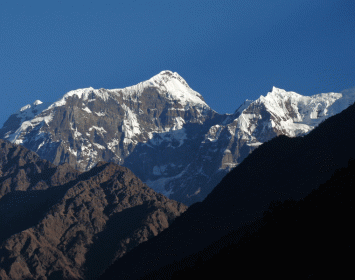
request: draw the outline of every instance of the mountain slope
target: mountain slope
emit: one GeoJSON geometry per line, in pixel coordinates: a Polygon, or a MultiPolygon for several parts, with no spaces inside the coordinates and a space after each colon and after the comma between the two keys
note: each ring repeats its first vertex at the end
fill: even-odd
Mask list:
{"type": "Polygon", "coordinates": [[[60,166],[56,166],[47,161],[42,159],[35,153],[19,145],[13,144],[8,141],[0,139],[0,199],[5,195],[13,191],[38,190],[44,190],[54,186],[63,185],[77,178],[80,173],[72,168],[67,163],[60,166]]]}
{"type": "Polygon", "coordinates": [[[155,192],[144,184],[128,169],[112,163],[101,162],[89,171],[82,173],[76,171],[67,165],[57,167],[45,161],[41,161],[37,155],[20,146],[2,140],[1,158],[6,167],[1,169],[8,178],[16,177],[19,172],[10,172],[7,167],[12,166],[30,174],[23,183],[27,188],[16,188],[5,194],[0,200],[0,279],[94,279],[114,260],[120,257],[137,245],[156,235],[164,229],[178,216],[186,210],[186,206],[155,192]],[[33,172],[28,166],[38,168],[33,172]],[[33,157],[37,160],[34,165],[33,157]],[[47,166],[39,165],[44,162],[47,166]]]}
{"type": "Polygon", "coordinates": [[[272,203],[261,219],[248,225],[249,230],[241,229],[232,232],[197,253],[184,258],[174,265],[166,266],[143,277],[140,279],[182,279],[186,277],[194,278],[202,275],[216,275],[220,278],[227,278],[231,275],[237,273],[241,277],[260,277],[271,276],[275,279],[296,278],[300,279],[343,278],[347,278],[354,274],[350,256],[353,249],[353,244],[352,240],[354,232],[352,224],[354,195],[353,190],[355,179],[355,162],[351,159],[347,168],[341,168],[324,184],[299,201],[287,200],[282,203],[276,202],[272,203]],[[193,262],[193,266],[186,265],[193,262]]]}
{"type": "MultiPolygon", "coordinates": [[[[156,271],[155,279],[159,279],[160,272],[164,273],[164,279],[169,279],[174,271],[194,266],[201,261],[206,261],[216,254],[230,242],[222,237],[237,231],[233,238],[233,243],[238,243],[244,234],[248,233],[252,234],[264,225],[260,220],[272,201],[283,202],[288,199],[300,200],[329,180],[337,169],[347,167],[350,160],[355,158],[355,152],[353,145],[355,138],[355,104],[351,106],[342,112],[326,120],[313,130],[302,137],[291,138],[281,135],[265,143],[248,156],[245,160],[230,172],[206,198],[203,202],[193,204],[185,213],[175,220],[171,226],[157,237],[152,239],[136,248],[109,268],[100,279],[115,279],[113,275],[119,279],[139,279],[156,271]]],[[[334,262],[338,257],[329,252],[323,252],[322,258],[328,258],[334,262]]],[[[291,268],[295,270],[299,269],[297,265],[290,264],[291,268]]],[[[332,248],[336,247],[335,243],[331,243],[332,248]]]]}
{"type": "Polygon", "coordinates": [[[201,95],[190,88],[186,82],[179,74],[168,71],[163,71],[150,79],[133,86],[121,89],[98,89],[88,88],[71,91],[49,106],[45,106],[38,101],[31,105],[27,105],[9,118],[0,131],[0,137],[25,146],[55,164],[68,163],[77,170],[86,171],[102,160],[119,164],[128,167],[144,182],[154,189],[170,198],[190,205],[197,201],[202,201],[229,171],[240,163],[261,144],[281,134],[291,137],[308,133],[323,120],[342,111],[355,101],[355,92],[325,93],[307,97],[280,89],[274,87],[268,94],[254,101],[247,100],[232,114],[218,114],[208,106],[201,95]]]}
{"type": "Polygon", "coordinates": [[[0,240],[0,244],[11,235],[30,227],[34,225],[50,206],[64,194],[68,186],[77,180],[81,173],[75,170],[67,164],[56,166],[45,160],[40,159],[37,154],[21,146],[0,139],[0,240]]]}

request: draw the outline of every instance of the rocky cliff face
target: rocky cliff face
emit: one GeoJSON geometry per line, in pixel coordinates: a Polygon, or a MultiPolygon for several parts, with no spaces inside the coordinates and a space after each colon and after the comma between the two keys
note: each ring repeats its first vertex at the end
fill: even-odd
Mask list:
{"type": "Polygon", "coordinates": [[[149,188],[128,169],[112,163],[99,162],[93,169],[83,173],[74,170],[67,164],[58,167],[44,160],[40,160],[38,155],[20,146],[1,140],[0,158],[1,166],[0,187],[9,186],[0,201],[0,279],[94,279],[113,261],[122,256],[136,246],[161,232],[178,216],[188,208],[184,205],[171,200],[149,188]]]}
{"type": "Polygon", "coordinates": [[[231,169],[242,162],[244,158],[260,145],[278,135],[286,135],[292,137],[306,134],[326,118],[340,112],[355,101],[354,91],[318,94],[313,96],[304,96],[274,87],[268,94],[254,101],[247,100],[235,113],[222,115],[215,112],[207,105],[200,94],[192,90],[181,76],[170,71],[164,71],[148,80],[131,87],[110,90],[89,88],[74,90],[64,95],[62,99],[46,107],[38,101],[24,107],[18,112],[11,116],[0,131],[0,137],[22,145],[36,152],[42,157],[55,164],[68,163],[73,167],[82,171],[88,170],[101,160],[112,162],[128,167],[143,181],[155,190],[169,197],[189,205],[204,198],[231,169]]]}

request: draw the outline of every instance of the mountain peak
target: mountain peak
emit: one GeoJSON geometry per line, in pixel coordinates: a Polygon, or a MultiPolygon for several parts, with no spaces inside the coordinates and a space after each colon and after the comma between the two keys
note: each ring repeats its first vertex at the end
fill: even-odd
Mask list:
{"type": "Polygon", "coordinates": [[[21,107],[19,111],[22,112],[32,107],[30,106],[32,105],[28,104],[26,105],[22,107],[21,107]]]}
{"type": "MultiPolygon", "coordinates": [[[[169,70],[164,70],[162,71],[157,75],[164,75],[165,74],[166,75],[170,75],[175,73],[173,72],[169,70]]],[[[177,73],[175,71],[176,75],[177,73]]]]}
{"type": "Polygon", "coordinates": [[[33,102],[33,105],[36,106],[42,104],[43,102],[39,100],[35,100],[37,101],[33,102]]]}
{"type": "Polygon", "coordinates": [[[271,90],[269,91],[265,97],[261,95],[262,98],[260,99],[266,98],[266,100],[272,100],[276,98],[277,99],[290,99],[288,98],[295,99],[309,99],[309,97],[301,95],[295,92],[291,91],[287,91],[283,89],[273,86],[271,90]]]}
{"type": "Polygon", "coordinates": [[[272,89],[267,93],[270,94],[268,93],[275,94],[280,94],[287,91],[284,91],[286,90],[273,86],[272,89]]]}
{"type": "Polygon", "coordinates": [[[187,85],[186,81],[183,79],[181,75],[180,75],[176,72],[175,72],[168,70],[164,70],[162,71],[158,74],[152,77],[151,79],[155,78],[166,77],[170,78],[170,79],[174,78],[180,80],[180,81],[183,80],[186,84],[187,85]]]}
{"type": "Polygon", "coordinates": [[[186,87],[190,88],[184,79],[176,72],[175,72],[168,70],[164,70],[159,73],[155,75],[146,81],[144,82],[161,81],[165,83],[174,79],[178,80],[180,82],[186,86],[186,87]]]}
{"type": "Polygon", "coordinates": [[[19,111],[19,112],[23,112],[31,108],[33,109],[33,107],[43,104],[43,102],[39,100],[37,100],[31,104],[28,104],[22,107],[19,111]]]}
{"type": "Polygon", "coordinates": [[[169,70],[164,70],[145,81],[138,83],[138,84],[121,89],[115,89],[115,91],[122,91],[124,95],[128,96],[137,95],[141,95],[144,89],[150,87],[159,89],[160,93],[170,100],[175,100],[180,102],[184,106],[188,105],[209,108],[209,107],[205,102],[201,94],[191,89],[187,83],[177,72],[173,72],[169,70]]]}

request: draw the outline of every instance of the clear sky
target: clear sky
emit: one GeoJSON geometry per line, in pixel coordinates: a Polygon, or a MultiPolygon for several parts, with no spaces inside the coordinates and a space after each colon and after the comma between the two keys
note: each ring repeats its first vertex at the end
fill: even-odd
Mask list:
{"type": "Polygon", "coordinates": [[[9,115],[23,106],[39,99],[45,102],[54,102],[70,90],[87,87],[102,88],[123,88],[147,79],[164,70],[178,72],[192,88],[202,94],[209,105],[219,113],[232,113],[246,99],[257,99],[260,95],[264,95],[274,86],[307,95],[325,92],[338,91],[355,86],[355,0],[198,0],[104,1],[47,1],[32,1],[0,0],[0,126],[9,115]]]}

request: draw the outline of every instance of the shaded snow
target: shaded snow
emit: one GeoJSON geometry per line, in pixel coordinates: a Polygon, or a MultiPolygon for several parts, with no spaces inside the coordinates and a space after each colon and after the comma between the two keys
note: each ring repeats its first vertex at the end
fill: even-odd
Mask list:
{"type": "Polygon", "coordinates": [[[177,175],[169,177],[162,177],[156,180],[148,180],[144,183],[146,184],[155,191],[160,193],[164,195],[169,198],[170,195],[174,193],[171,188],[169,189],[165,188],[168,187],[169,183],[177,179],[182,177],[186,172],[188,172],[190,164],[186,166],[186,167],[182,172],[177,175]]]}
{"type": "Polygon", "coordinates": [[[164,174],[166,170],[168,165],[162,165],[160,166],[154,166],[153,169],[153,174],[156,175],[162,175],[164,174]]]}
{"type": "Polygon", "coordinates": [[[117,147],[119,144],[119,140],[114,138],[115,139],[110,140],[112,141],[108,143],[107,144],[108,149],[113,150],[114,150],[114,147],[117,147]]]}
{"type": "MultiPolygon", "coordinates": [[[[44,123],[48,125],[51,121],[53,119],[53,115],[52,113],[44,114],[43,113],[39,115],[35,115],[33,119],[27,121],[23,121],[20,125],[18,129],[13,133],[10,133],[6,134],[5,138],[11,142],[17,144],[21,144],[28,140],[23,139],[23,136],[27,134],[26,133],[31,131],[34,128],[38,126],[42,126],[44,123]]],[[[32,107],[30,107],[26,109],[30,109],[32,107]]]]}
{"type": "Polygon", "coordinates": [[[93,145],[94,145],[99,149],[105,150],[106,148],[103,146],[97,143],[93,143],[93,145]]]}
{"type": "Polygon", "coordinates": [[[216,142],[218,140],[221,133],[224,128],[224,126],[219,125],[215,125],[211,127],[208,132],[205,136],[205,140],[208,140],[212,142],[216,142]]]}
{"type": "Polygon", "coordinates": [[[169,143],[168,147],[176,148],[176,146],[171,144],[174,142],[179,142],[178,147],[182,146],[187,138],[185,128],[182,128],[178,130],[172,130],[168,132],[162,133],[158,133],[154,135],[156,137],[154,137],[147,142],[146,145],[153,146],[158,146],[162,143],[165,142],[169,143]]]}
{"type": "Polygon", "coordinates": [[[137,119],[136,114],[133,113],[129,107],[122,103],[122,107],[125,111],[125,115],[122,127],[122,130],[125,134],[125,138],[123,142],[128,144],[132,142],[134,142],[133,137],[137,135],[141,134],[141,131],[139,123],[137,119]]]}

